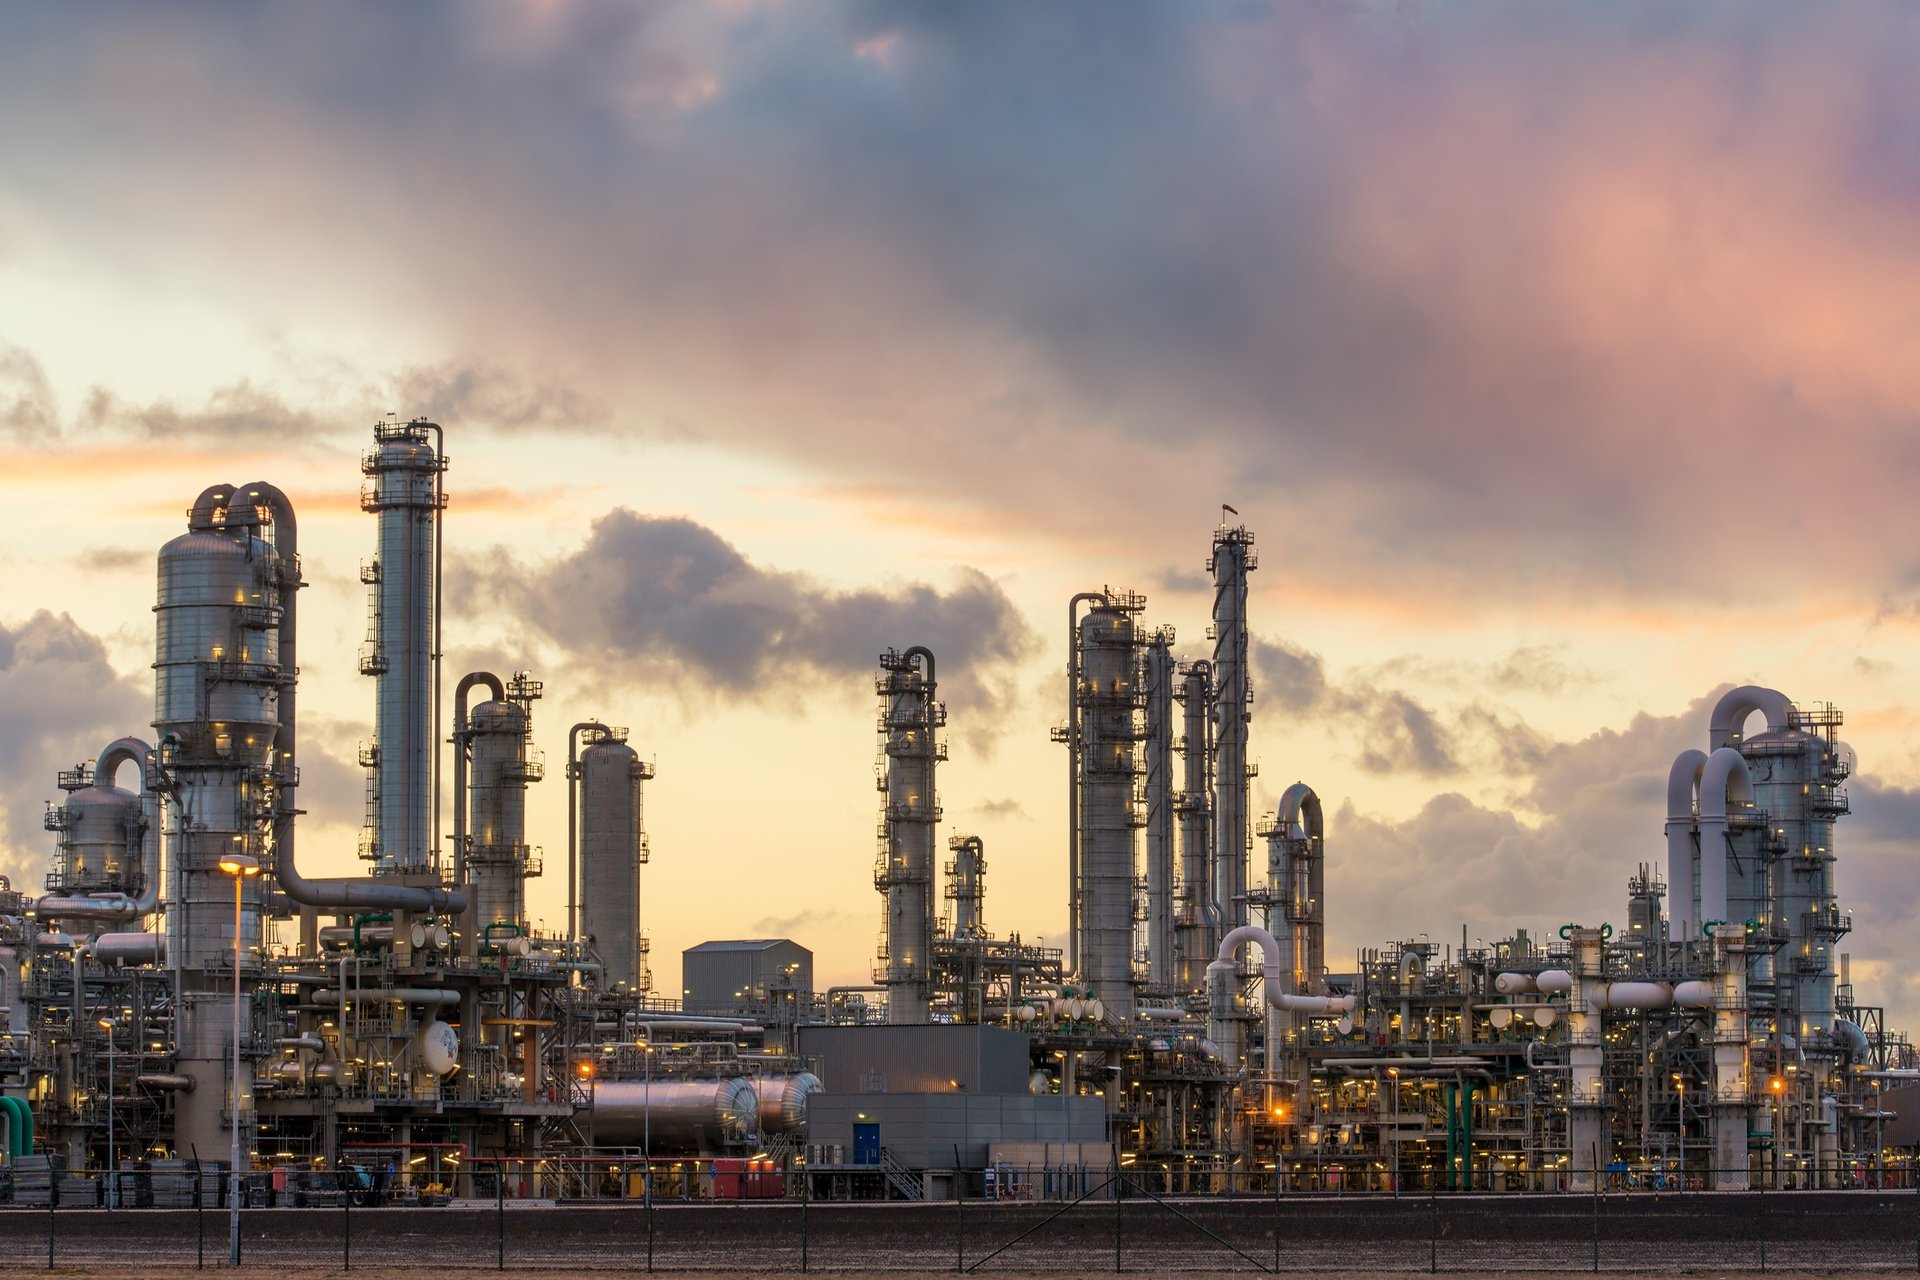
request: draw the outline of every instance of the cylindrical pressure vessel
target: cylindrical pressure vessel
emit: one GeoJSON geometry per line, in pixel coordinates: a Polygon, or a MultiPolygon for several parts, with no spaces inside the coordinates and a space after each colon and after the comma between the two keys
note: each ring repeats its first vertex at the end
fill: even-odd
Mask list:
{"type": "Polygon", "coordinates": [[[607,736],[587,747],[579,757],[581,872],[581,928],[603,964],[602,979],[606,986],[640,992],[650,988],[641,929],[641,865],[648,859],[643,824],[643,783],[652,770],[627,743],[607,736]]]}
{"type": "Polygon", "coordinates": [[[764,1076],[754,1079],[757,1096],[760,1131],[764,1137],[780,1133],[799,1133],[806,1127],[808,1098],[823,1087],[819,1078],[809,1071],[794,1074],[764,1076]]]}
{"type": "Polygon", "coordinates": [[[694,1080],[672,1079],[601,1081],[595,1085],[591,1112],[593,1140],[596,1146],[647,1146],[654,1155],[696,1155],[721,1151],[727,1139],[742,1137],[758,1131],[758,1095],[752,1083],[742,1078],[694,1080]]]}
{"type": "Polygon", "coordinates": [[[526,856],[525,826],[529,719],[526,707],[506,699],[485,701],[469,711],[467,731],[472,753],[469,789],[470,806],[468,862],[472,888],[474,919],[480,928],[496,924],[525,925],[526,856]]]}

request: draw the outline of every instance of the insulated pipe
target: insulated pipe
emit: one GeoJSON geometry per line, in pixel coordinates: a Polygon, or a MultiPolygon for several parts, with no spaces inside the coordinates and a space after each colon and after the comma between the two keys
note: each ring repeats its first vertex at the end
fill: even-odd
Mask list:
{"type": "Polygon", "coordinates": [[[1666,824],[1669,940],[1673,942],[1691,942],[1698,934],[1699,920],[1694,916],[1697,891],[1694,870],[1696,796],[1699,792],[1701,775],[1708,758],[1705,752],[1690,747],[1675,758],[1669,774],[1666,824]]]}
{"type": "Polygon", "coordinates": [[[103,964],[157,964],[164,963],[166,952],[164,935],[138,932],[101,934],[84,947],[84,953],[103,964]]]}
{"type": "Polygon", "coordinates": [[[396,987],[392,988],[351,988],[344,991],[338,988],[324,988],[316,991],[312,998],[316,1003],[331,1004],[343,1004],[345,999],[368,1001],[391,1001],[434,1006],[457,1003],[461,997],[457,991],[441,988],[396,987]]]}
{"type": "Polygon", "coordinates": [[[1765,713],[1769,732],[1780,733],[1791,727],[1792,702],[1779,691],[1757,686],[1742,686],[1725,693],[1713,709],[1710,724],[1710,746],[1714,749],[1735,745],[1744,740],[1742,731],[1745,721],[1755,710],[1765,713]]]}
{"type": "Polygon", "coordinates": [[[1615,1010],[1636,1009],[1654,1010],[1670,1008],[1675,1000],[1672,987],[1663,982],[1615,982],[1595,984],[1589,988],[1589,999],[1594,1008],[1615,1010]]]}
{"type": "Polygon", "coordinates": [[[1329,1016],[1352,1011],[1358,1006],[1356,996],[1298,996],[1284,990],[1283,966],[1278,944],[1269,931],[1254,925],[1243,925],[1231,930],[1222,940],[1218,955],[1208,967],[1209,976],[1222,972],[1230,974],[1236,970],[1235,953],[1243,942],[1253,942],[1261,948],[1264,995],[1267,1004],[1283,1011],[1329,1016]]]}
{"type": "Polygon", "coordinates": [[[589,730],[604,736],[612,734],[607,725],[597,721],[578,722],[570,727],[568,737],[568,837],[567,866],[568,880],[567,935],[569,944],[577,943],[578,899],[578,881],[580,857],[580,845],[578,831],[578,805],[579,775],[578,750],[580,734],[589,730]]]}
{"type": "Polygon", "coordinates": [[[1700,922],[1724,921],[1726,914],[1729,806],[1754,807],[1754,789],[1746,760],[1735,747],[1723,746],[1716,748],[1702,769],[1700,788],[1700,922]]]}
{"type": "Polygon", "coordinates": [[[1713,1001],[1713,983],[1702,980],[1689,980],[1675,984],[1673,988],[1673,1001],[1676,1006],[1687,1008],[1710,1008],[1713,1001]]]}
{"type": "Polygon", "coordinates": [[[1080,663],[1079,605],[1090,602],[1109,603],[1105,592],[1081,592],[1073,595],[1069,602],[1068,697],[1066,728],[1066,742],[1069,752],[1069,903],[1067,972],[1077,974],[1080,968],[1079,947],[1080,925],[1080,840],[1079,789],[1081,747],[1078,710],[1080,687],[1080,663]]]}
{"type": "Polygon", "coordinates": [[[136,1076],[136,1083],[148,1087],[164,1091],[193,1092],[195,1085],[194,1077],[178,1073],[148,1073],[136,1076]]]}
{"type": "Polygon", "coordinates": [[[457,912],[465,908],[465,895],[457,890],[418,888],[358,879],[313,881],[302,876],[295,863],[295,807],[293,800],[296,743],[297,593],[302,584],[299,568],[297,523],[292,504],[280,489],[264,481],[240,486],[249,498],[269,508],[274,528],[273,545],[279,560],[282,611],[278,636],[278,662],[284,681],[278,698],[275,769],[279,779],[273,823],[273,874],[279,886],[296,904],[327,909],[388,909],[457,912]]]}

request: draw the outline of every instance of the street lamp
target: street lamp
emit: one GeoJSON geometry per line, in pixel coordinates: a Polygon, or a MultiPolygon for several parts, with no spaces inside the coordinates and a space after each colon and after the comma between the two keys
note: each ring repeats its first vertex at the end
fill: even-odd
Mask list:
{"type": "Polygon", "coordinates": [[[1677,1098],[1679,1166],[1680,1190],[1684,1191],[1686,1187],[1687,1173],[1685,1142],[1686,1121],[1684,1096],[1685,1092],[1684,1078],[1677,1073],[1672,1076],[1677,1098]]]}
{"type": "Polygon", "coordinates": [[[243,890],[246,880],[261,874],[261,866],[257,859],[242,853],[230,853],[218,861],[218,870],[234,877],[235,891],[234,942],[234,981],[231,1028],[232,1038],[230,1187],[229,1191],[230,1213],[229,1241],[231,1266],[240,1266],[241,1118],[240,1074],[241,1070],[241,982],[243,907],[243,890]]]}
{"type": "Polygon", "coordinates": [[[1400,1114],[1400,1072],[1398,1067],[1389,1067],[1387,1073],[1392,1082],[1393,1096],[1393,1164],[1391,1182],[1393,1194],[1397,1197],[1399,1193],[1401,1132],[1399,1120],[1400,1114]]]}
{"type": "Polygon", "coordinates": [[[108,1062],[107,1097],[107,1164],[108,1176],[106,1204],[109,1211],[115,1207],[117,1196],[117,1180],[115,1176],[115,1128],[114,1124],[115,1046],[113,1033],[115,1024],[112,1018],[100,1018],[97,1024],[106,1031],[108,1062]]]}
{"type": "Polygon", "coordinates": [[[651,1205],[650,1128],[650,1096],[652,1047],[649,1041],[640,1041],[637,1046],[643,1050],[643,1168],[645,1172],[643,1179],[643,1199],[650,1212],[651,1205]]]}

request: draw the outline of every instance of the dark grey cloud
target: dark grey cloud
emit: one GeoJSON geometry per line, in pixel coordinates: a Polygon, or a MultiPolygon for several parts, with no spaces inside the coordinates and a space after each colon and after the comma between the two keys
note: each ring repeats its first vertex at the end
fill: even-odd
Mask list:
{"type": "Polygon", "coordinates": [[[584,397],[572,409],[452,384],[505,418],[592,420],[600,404],[645,404],[646,417],[816,465],[925,480],[919,450],[874,450],[882,433],[903,432],[947,459],[942,486],[1063,534],[1129,509],[1101,533],[1159,553],[1178,507],[1225,492],[1323,582],[1366,565],[1391,582],[1482,593],[1724,592],[1745,531],[1697,515],[1733,455],[1756,491],[1788,492],[1815,470],[1879,514],[1874,521],[1801,520],[1770,556],[1767,591],[1852,572],[1868,582],[1920,534],[1910,380],[1918,339],[1903,317],[1920,275],[1907,136],[1920,111],[1906,8],[1895,0],[1814,10],[1782,0],[1556,6],[1518,19],[1504,0],[1419,6],[1029,4],[732,6],[609,1],[473,8],[455,4],[206,7],[58,6],[21,18],[0,54],[0,118],[37,122],[8,158],[36,214],[131,279],[166,265],[277,323],[319,293],[425,325],[464,370],[503,367],[584,397]]]}
{"type": "Polygon", "coordinates": [[[128,735],[150,738],[151,695],[116,671],[101,640],[78,625],[69,615],[40,611],[18,623],[0,622],[0,725],[0,809],[4,810],[0,867],[17,888],[37,889],[50,863],[54,837],[43,829],[44,802],[62,797],[55,785],[55,772],[91,758],[113,739],[128,735]]]}
{"type": "MultiPolygon", "coordinates": [[[[653,518],[620,508],[597,520],[583,547],[547,564],[521,565],[503,556],[461,570],[509,598],[526,621],[564,649],[592,656],[635,674],[671,672],[726,697],[760,698],[793,690],[796,681],[847,680],[872,670],[881,650],[923,644],[935,652],[941,697],[958,712],[976,713],[962,731],[996,733],[1020,661],[1036,643],[1029,628],[1000,586],[978,571],[960,568],[950,591],[915,582],[841,592],[798,574],[758,566],[713,530],[685,518],[653,518]]],[[[453,598],[476,598],[471,590],[455,590],[453,598]]]]}
{"type": "Polygon", "coordinates": [[[997,819],[1030,820],[1031,816],[1022,802],[1016,798],[1006,797],[980,801],[971,806],[972,810],[983,817],[997,819]]]}

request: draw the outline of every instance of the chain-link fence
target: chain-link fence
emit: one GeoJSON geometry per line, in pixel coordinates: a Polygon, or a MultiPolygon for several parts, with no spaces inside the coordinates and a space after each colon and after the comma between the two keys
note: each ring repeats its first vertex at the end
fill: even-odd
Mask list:
{"type": "MultiPolygon", "coordinates": [[[[1664,1193],[1651,1190],[1516,1196],[1434,1191],[1423,1195],[1168,1194],[1124,1168],[1088,1175],[1071,1197],[1048,1201],[983,1198],[979,1171],[949,1184],[952,1199],[880,1202],[812,1200],[796,1182],[796,1198],[563,1202],[509,1199],[502,1184],[491,1202],[460,1197],[443,1206],[362,1206],[350,1196],[329,1207],[242,1207],[239,1211],[241,1265],[254,1274],[276,1267],[530,1271],[534,1270],[795,1272],[863,1270],[913,1272],[1538,1272],[1750,1270],[1920,1271],[1920,1193],[1879,1191],[1664,1193]]],[[[209,1172],[200,1204],[183,1208],[100,1208],[72,1186],[46,1204],[0,1207],[0,1234],[17,1269],[42,1259],[48,1268],[229,1267],[229,1216],[209,1172]]]]}

